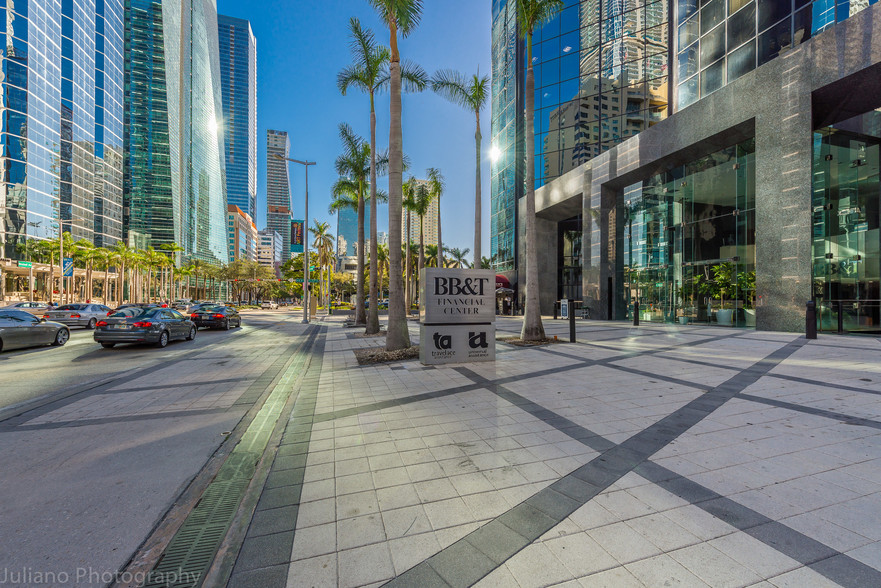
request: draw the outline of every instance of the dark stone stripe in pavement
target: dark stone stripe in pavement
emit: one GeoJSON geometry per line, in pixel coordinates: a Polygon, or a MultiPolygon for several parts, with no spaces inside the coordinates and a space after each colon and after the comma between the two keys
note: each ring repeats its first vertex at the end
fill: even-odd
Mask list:
{"type": "Polygon", "coordinates": [[[837,390],[854,392],[875,395],[881,395],[881,391],[835,383],[809,379],[800,377],[780,374],[769,374],[769,377],[798,383],[835,389],[837,390]]]}
{"type": "Polygon", "coordinates": [[[300,384],[295,402],[271,468],[228,583],[229,588],[250,587],[281,586],[286,583],[298,516],[299,505],[312,428],[325,347],[327,327],[321,327],[321,336],[312,349],[312,358],[300,384]]]}
{"type": "Polygon", "coordinates": [[[131,388],[113,388],[100,391],[95,394],[114,394],[146,391],[166,389],[178,389],[206,385],[241,382],[251,380],[248,378],[229,378],[206,381],[177,383],[173,384],[159,385],[131,388]]]}
{"type": "Polygon", "coordinates": [[[215,409],[201,409],[185,410],[133,415],[123,415],[114,417],[94,418],[85,418],[76,420],[58,421],[46,423],[11,426],[0,424],[0,432],[44,430],[48,430],[69,427],[81,427],[126,422],[153,420],[181,417],[189,417],[213,414],[225,413],[230,410],[226,408],[219,408],[215,409]]]}
{"type": "MultiPolygon", "coordinates": [[[[614,445],[586,464],[542,490],[494,520],[519,535],[520,539],[509,543],[509,547],[489,567],[483,560],[488,559],[474,543],[494,543],[495,534],[476,538],[475,531],[390,581],[387,586],[413,586],[414,574],[426,574],[419,568],[429,567],[450,586],[470,586],[490,573],[527,545],[536,540],[593,498],[682,435],[686,431],[794,353],[806,342],[801,340],[779,348],[760,361],[618,445],[614,445]],[[460,563],[470,559],[478,563],[470,569],[460,563]]],[[[466,368],[456,368],[458,372],[469,377],[505,398],[519,400],[517,405],[544,421],[570,429],[576,424],[488,380],[466,368]]],[[[590,439],[587,444],[612,443],[607,440],[590,439]]]]}
{"type": "Polygon", "coordinates": [[[881,429],[881,422],[836,412],[773,399],[746,394],[738,394],[737,398],[785,409],[827,418],[839,421],[845,424],[863,426],[879,429],[881,429]]]}
{"type": "Polygon", "coordinates": [[[639,475],[707,512],[789,557],[812,569],[828,579],[846,587],[861,588],[867,586],[881,586],[881,572],[817,541],[779,522],[773,520],[716,492],[652,462],[644,462],[634,470],[639,475]]]}

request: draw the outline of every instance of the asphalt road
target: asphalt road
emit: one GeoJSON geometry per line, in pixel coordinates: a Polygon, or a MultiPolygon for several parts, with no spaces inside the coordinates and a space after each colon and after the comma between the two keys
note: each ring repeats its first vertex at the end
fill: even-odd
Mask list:
{"type": "Polygon", "coordinates": [[[195,350],[203,350],[212,345],[228,343],[259,329],[264,329],[284,319],[291,319],[292,313],[276,311],[243,313],[243,328],[227,331],[200,330],[195,341],[173,341],[164,350],[147,345],[121,345],[106,350],[93,340],[93,331],[77,327],[72,328],[70,341],[63,347],[46,346],[5,352],[0,352],[0,419],[37,399],[45,400],[62,393],[68,393],[89,384],[122,377],[134,370],[175,361],[195,350]]]}
{"type": "Polygon", "coordinates": [[[7,578],[12,585],[103,586],[113,582],[113,574],[122,568],[235,428],[263,403],[264,394],[284,371],[306,337],[307,328],[294,313],[283,311],[255,311],[243,315],[243,328],[226,331],[200,331],[193,342],[174,342],[164,349],[127,345],[105,350],[92,340],[92,332],[74,330],[72,340],[62,348],[50,347],[0,353],[0,427],[0,557],[0,571],[30,573],[31,577],[7,578]]]}

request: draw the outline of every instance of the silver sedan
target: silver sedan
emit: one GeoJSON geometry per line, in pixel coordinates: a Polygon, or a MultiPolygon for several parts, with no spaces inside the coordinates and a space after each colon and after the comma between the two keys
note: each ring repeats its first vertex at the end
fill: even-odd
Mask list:
{"type": "Polygon", "coordinates": [[[11,310],[19,310],[24,311],[39,317],[42,317],[45,312],[49,307],[47,303],[43,302],[37,302],[27,301],[25,302],[17,302],[6,306],[0,309],[0,311],[11,310]]]}
{"type": "Polygon", "coordinates": [[[110,313],[111,309],[103,305],[81,303],[83,304],[70,304],[48,309],[42,316],[46,319],[64,324],[70,326],[80,326],[91,330],[95,329],[97,322],[107,317],[110,313]]]}
{"type": "Polygon", "coordinates": [[[60,323],[50,322],[23,311],[17,310],[0,310],[0,352],[12,349],[52,344],[58,346],[64,345],[70,339],[70,333],[68,327],[60,323]]]}

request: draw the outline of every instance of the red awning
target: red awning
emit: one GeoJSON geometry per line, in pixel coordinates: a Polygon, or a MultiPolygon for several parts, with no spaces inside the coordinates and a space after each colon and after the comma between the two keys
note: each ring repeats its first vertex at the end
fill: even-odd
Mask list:
{"type": "Polygon", "coordinates": [[[508,279],[503,275],[496,275],[495,280],[496,288],[511,288],[510,283],[508,279]]]}

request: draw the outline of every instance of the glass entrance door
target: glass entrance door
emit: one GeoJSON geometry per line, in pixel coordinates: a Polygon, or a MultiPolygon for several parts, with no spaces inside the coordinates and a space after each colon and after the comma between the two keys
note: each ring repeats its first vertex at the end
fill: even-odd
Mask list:
{"type": "Polygon", "coordinates": [[[879,254],[879,196],[881,189],[879,182],[880,138],[854,131],[853,121],[846,121],[842,128],[826,128],[815,132],[813,203],[813,223],[814,229],[813,256],[814,294],[818,311],[818,328],[823,331],[881,332],[879,277],[881,258],[879,254]]]}

